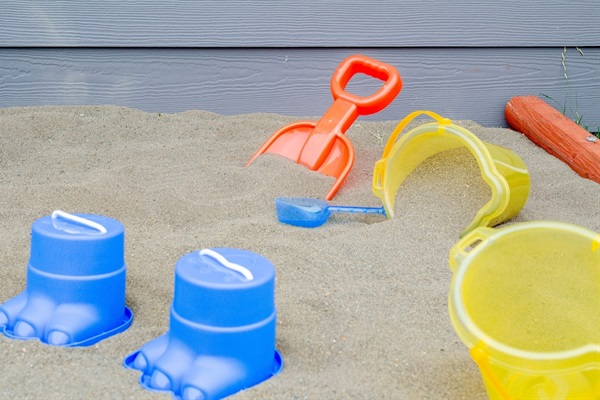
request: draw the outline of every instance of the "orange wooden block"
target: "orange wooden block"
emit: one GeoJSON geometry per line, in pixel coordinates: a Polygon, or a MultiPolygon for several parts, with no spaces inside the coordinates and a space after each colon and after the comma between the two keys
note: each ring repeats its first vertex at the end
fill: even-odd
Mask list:
{"type": "Polygon", "coordinates": [[[581,176],[600,183],[600,140],[592,141],[587,139],[594,136],[538,97],[532,96],[519,96],[509,100],[505,109],[505,118],[511,128],[524,134],[533,142],[544,149],[549,153],[562,160],[581,176]]]}

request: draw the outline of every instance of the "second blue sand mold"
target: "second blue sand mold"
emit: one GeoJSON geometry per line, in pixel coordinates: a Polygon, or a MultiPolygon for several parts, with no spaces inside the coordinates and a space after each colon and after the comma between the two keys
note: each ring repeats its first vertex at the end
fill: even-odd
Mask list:
{"type": "Polygon", "coordinates": [[[147,343],[139,350],[127,356],[124,361],[125,367],[141,371],[140,384],[148,390],[171,392],[176,399],[219,399],[255,385],[279,373],[284,365],[281,356],[275,347],[276,312],[274,298],[275,268],[266,258],[248,251],[226,248],[218,248],[192,252],[180,258],[175,267],[174,296],[170,312],[170,324],[168,332],[147,343]]]}

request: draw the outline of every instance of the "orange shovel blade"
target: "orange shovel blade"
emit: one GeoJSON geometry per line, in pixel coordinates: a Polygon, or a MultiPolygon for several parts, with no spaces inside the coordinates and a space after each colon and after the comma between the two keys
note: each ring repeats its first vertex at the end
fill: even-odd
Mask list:
{"type": "Polygon", "coordinates": [[[255,158],[265,153],[272,153],[280,155],[292,160],[298,162],[302,150],[305,144],[312,132],[316,124],[310,121],[300,121],[286,126],[276,132],[264,143],[250,159],[246,165],[249,166],[255,158]]]}
{"type": "MultiPolygon", "coordinates": [[[[287,126],[274,133],[258,150],[247,163],[246,166],[250,165],[255,158],[265,153],[278,154],[301,164],[301,155],[305,145],[313,131],[316,123],[308,121],[301,121],[287,126]]],[[[336,179],[332,187],[326,196],[326,200],[331,200],[337,192],[350,171],[353,165],[355,157],[353,148],[350,141],[344,134],[341,133],[336,135],[330,150],[327,156],[321,165],[317,168],[313,169],[325,175],[334,177],[336,179]]]]}
{"type": "Polygon", "coordinates": [[[353,147],[347,137],[342,134],[338,134],[330,152],[318,171],[325,175],[332,176],[336,179],[332,187],[326,196],[326,200],[331,200],[335,195],[349,173],[353,165],[355,156],[353,147]]]}

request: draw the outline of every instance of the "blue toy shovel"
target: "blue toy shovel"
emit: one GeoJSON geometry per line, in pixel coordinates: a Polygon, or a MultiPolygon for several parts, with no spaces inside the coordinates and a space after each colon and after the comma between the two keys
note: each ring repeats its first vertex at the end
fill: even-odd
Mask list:
{"type": "Polygon", "coordinates": [[[345,206],[331,206],[325,201],[319,199],[298,197],[279,197],[275,199],[278,218],[280,222],[296,226],[311,228],[317,227],[323,225],[333,213],[337,212],[354,213],[380,214],[385,216],[385,211],[383,207],[367,207],[345,206]]]}

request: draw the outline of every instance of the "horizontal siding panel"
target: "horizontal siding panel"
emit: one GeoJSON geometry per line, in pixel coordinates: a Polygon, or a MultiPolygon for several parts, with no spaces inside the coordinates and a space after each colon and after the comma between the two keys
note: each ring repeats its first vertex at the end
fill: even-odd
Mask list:
{"type": "Polygon", "coordinates": [[[0,0],[0,47],[14,46],[35,47],[319,47],[469,47],[492,46],[508,47],[573,46],[598,46],[600,42],[600,2],[596,0],[503,0],[422,1],[406,0],[367,1],[362,0],[300,1],[295,0],[205,1],[169,0],[97,1],[61,0],[50,1],[22,0],[14,1],[0,0]]]}
{"type": "MultiPolygon", "coordinates": [[[[547,94],[583,116],[583,122],[596,127],[600,122],[599,98],[600,88],[600,48],[583,48],[584,57],[572,48],[567,52],[566,63],[569,80],[565,80],[561,63],[561,48],[509,49],[265,49],[228,50],[218,49],[0,49],[0,107],[47,105],[113,104],[136,108],[151,112],[174,113],[192,109],[205,110],[227,115],[261,112],[300,116],[320,116],[332,103],[329,82],[334,69],[348,55],[359,52],[391,64],[399,70],[405,85],[394,102],[382,112],[366,118],[373,120],[397,120],[415,109],[429,109],[453,119],[470,119],[487,126],[506,126],[503,111],[507,101],[514,96],[547,94]]],[[[365,96],[375,91],[380,83],[375,79],[357,76],[349,83],[348,91],[365,96]]]]}

